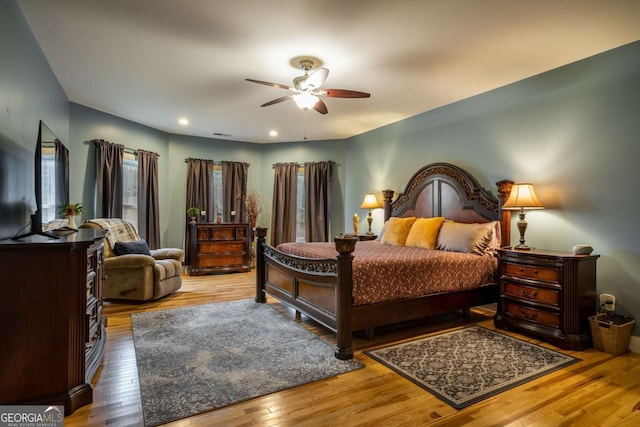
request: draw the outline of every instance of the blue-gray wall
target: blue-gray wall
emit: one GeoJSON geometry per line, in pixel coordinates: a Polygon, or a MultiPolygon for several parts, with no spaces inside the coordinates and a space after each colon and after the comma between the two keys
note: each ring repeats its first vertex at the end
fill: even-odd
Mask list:
{"type": "MultiPolygon", "coordinates": [[[[86,218],[93,213],[93,159],[89,139],[101,138],[160,153],[161,236],[163,245],[182,246],[186,180],[186,158],[191,157],[250,162],[249,188],[260,192],[263,208],[258,222],[268,226],[270,221],[273,178],[272,163],[336,160],[333,227],[334,234],[351,229],[351,216],[357,212],[364,218],[367,212],[359,208],[364,193],[389,188],[400,191],[415,170],[431,162],[452,162],[473,173],[484,187],[495,192],[495,182],[502,179],[533,182],[546,209],[528,213],[527,243],[538,248],[569,250],[575,243],[590,243],[601,256],[598,265],[598,291],[616,294],[621,307],[640,319],[640,258],[639,227],[634,218],[640,204],[635,197],[640,176],[635,163],[640,153],[640,41],[593,57],[342,141],[309,141],[265,145],[172,135],[67,101],[14,1],[0,3],[0,148],[0,188],[5,195],[8,182],[32,181],[32,169],[26,168],[18,178],[6,172],[7,163],[31,164],[38,120],[43,119],[61,139],[69,144],[71,152],[71,198],[87,205],[86,218]]],[[[382,226],[382,211],[374,211],[374,231],[382,226]]],[[[514,225],[512,244],[518,238],[514,225]]]]}
{"type": "MultiPolygon", "coordinates": [[[[343,221],[344,217],[346,161],[346,140],[327,140],[325,141],[310,141],[263,145],[263,170],[261,196],[263,200],[263,215],[260,222],[265,226],[270,227],[270,223],[274,181],[273,164],[277,163],[292,162],[302,163],[307,162],[334,161],[333,178],[331,230],[334,236],[346,230],[343,221]]],[[[351,231],[350,227],[347,231],[351,231]]]]}
{"type": "Polygon", "coordinates": [[[186,202],[186,179],[187,165],[184,161],[188,158],[208,159],[216,161],[232,161],[245,162],[249,164],[248,173],[248,191],[254,190],[260,195],[261,189],[260,185],[262,173],[261,159],[262,155],[261,146],[257,144],[177,135],[171,135],[169,148],[171,163],[169,191],[171,195],[171,207],[167,214],[169,221],[173,226],[169,227],[168,233],[169,239],[164,241],[173,246],[182,247],[184,241],[186,202]]]}
{"type": "Polygon", "coordinates": [[[29,216],[35,209],[34,174],[34,155],[40,120],[44,121],[60,140],[67,143],[69,135],[69,109],[67,98],[47,62],[20,11],[14,1],[0,1],[0,238],[14,235],[20,228],[28,224],[29,216]]]}
{"type": "Polygon", "coordinates": [[[161,242],[166,242],[168,238],[169,217],[165,214],[170,210],[172,195],[169,191],[170,185],[169,170],[177,163],[169,154],[169,137],[166,133],[74,103],[70,103],[70,194],[71,201],[82,200],[85,208],[83,219],[95,218],[95,175],[96,171],[95,156],[95,144],[90,142],[95,139],[103,139],[113,143],[121,144],[130,149],[141,149],[155,152],[159,154],[158,165],[158,180],[161,242]]]}
{"type": "MultiPolygon", "coordinates": [[[[495,182],[504,179],[534,183],[538,196],[547,209],[528,213],[527,244],[543,249],[570,250],[574,244],[589,243],[601,257],[598,262],[598,292],[614,293],[621,307],[640,319],[640,225],[636,218],[640,208],[637,188],[640,183],[640,169],[637,164],[640,153],[640,41],[457,103],[446,106],[350,139],[347,146],[346,204],[345,219],[355,212],[365,213],[358,206],[364,192],[390,189],[401,191],[412,174],[423,165],[438,161],[454,163],[473,173],[485,188],[495,191],[495,182]]],[[[514,216],[511,244],[517,243],[518,235],[514,216]]],[[[382,211],[377,211],[376,228],[382,225],[382,211]]]]}

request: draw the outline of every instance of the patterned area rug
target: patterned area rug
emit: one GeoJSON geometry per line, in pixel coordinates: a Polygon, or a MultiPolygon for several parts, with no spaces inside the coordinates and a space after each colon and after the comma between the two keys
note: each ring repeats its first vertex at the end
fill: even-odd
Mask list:
{"type": "Polygon", "coordinates": [[[342,361],[334,358],[334,347],[291,319],[284,316],[268,304],[258,304],[251,299],[135,314],[131,315],[145,426],[153,426],[215,409],[253,398],[362,368],[362,364],[356,361],[342,361]]]}
{"type": "Polygon", "coordinates": [[[460,409],[519,385],[579,361],[579,359],[533,344],[478,326],[473,326],[378,349],[367,351],[365,353],[436,396],[455,408],[460,409]]]}

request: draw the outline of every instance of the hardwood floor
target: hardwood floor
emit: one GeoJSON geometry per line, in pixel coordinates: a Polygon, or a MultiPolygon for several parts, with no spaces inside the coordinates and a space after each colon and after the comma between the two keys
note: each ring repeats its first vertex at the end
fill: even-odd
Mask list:
{"type": "MultiPolygon", "coordinates": [[[[417,324],[379,331],[373,340],[356,339],[356,358],[366,364],[364,369],[262,397],[168,424],[172,426],[502,426],[640,426],[640,354],[630,353],[616,357],[591,349],[584,352],[565,352],[583,360],[574,365],[525,384],[461,410],[454,409],[417,386],[364,355],[361,349],[466,324],[458,314],[438,317],[427,324],[417,324]]],[[[193,277],[184,276],[183,287],[175,294],[155,302],[143,304],[106,303],[105,309],[108,319],[106,353],[100,368],[93,380],[95,401],[65,418],[65,426],[143,426],[138,379],[130,320],[130,313],[249,298],[254,298],[255,276],[251,273],[193,277]]],[[[492,313],[483,309],[474,309],[468,323],[476,323],[493,329],[492,313]]],[[[334,340],[334,334],[304,317],[299,321],[311,330],[329,340],[334,340]]],[[[269,297],[269,302],[296,321],[293,313],[269,297]]],[[[549,344],[517,334],[512,335],[552,348],[549,344]]]]}

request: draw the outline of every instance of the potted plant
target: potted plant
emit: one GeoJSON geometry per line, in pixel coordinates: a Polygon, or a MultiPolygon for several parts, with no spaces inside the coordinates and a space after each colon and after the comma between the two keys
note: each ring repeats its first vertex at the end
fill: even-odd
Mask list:
{"type": "Polygon", "coordinates": [[[75,216],[83,213],[83,207],[81,203],[69,203],[62,206],[60,212],[63,215],[67,217],[68,221],[68,228],[78,229],[75,223],[75,216]]]}
{"type": "Polygon", "coordinates": [[[196,221],[197,217],[200,213],[200,212],[199,208],[193,206],[187,209],[187,214],[191,219],[194,223],[196,221]]]}

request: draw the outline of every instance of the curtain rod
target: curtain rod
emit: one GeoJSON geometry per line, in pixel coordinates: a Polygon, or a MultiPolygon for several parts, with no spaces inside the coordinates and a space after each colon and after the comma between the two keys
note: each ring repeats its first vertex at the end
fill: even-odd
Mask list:
{"type": "Polygon", "coordinates": [[[139,151],[145,151],[153,153],[159,158],[161,156],[157,153],[146,150],[138,149],[134,149],[125,147],[124,152],[125,150],[125,153],[133,154],[133,155],[137,156],[139,155],[139,151]]]}
{"type": "MultiPolygon", "coordinates": [[[[297,167],[303,167],[304,165],[304,163],[295,163],[297,167]]],[[[335,165],[339,165],[334,161],[326,161],[335,165]]],[[[272,168],[275,168],[277,164],[272,164],[272,168]]],[[[321,162],[305,162],[308,163],[323,163],[321,162]]],[[[286,163],[278,163],[281,164],[288,164],[286,163]]],[[[293,163],[292,161],[291,163],[293,163]]]]}
{"type": "MultiPolygon", "coordinates": [[[[137,156],[138,154],[138,149],[128,148],[123,145],[125,153],[132,154],[137,156]]],[[[94,140],[87,141],[84,143],[92,143],[105,142],[111,144],[115,144],[103,139],[92,139],[94,140]]],[[[158,157],[160,157],[161,156],[157,153],[153,153],[158,157]]]]}
{"type": "MultiPolygon", "coordinates": [[[[221,166],[223,162],[224,161],[218,161],[212,160],[213,164],[217,166],[221,166]]],[[[205,160],[210,161],[206,159],[201,159],[187,158],[186,160],[185,158],[185,163],[188,163],[189,160],[205,160]]],[[[230,163],[243,163],[249,166],[250,166],[250,164],[245,162],[243,162],[227,161],[230,163]]]]}
{"type": "MultiPolygon", "coordinates": [[[[189,160],[205,160],[203,159],[199,159],[187,158],[186,160],[185,158],[185,163],[188,163],[189,160]]],[[[213,164],[216,165],[221,165],[222,163],[222,161],[213,161],[213,164]]]]}

